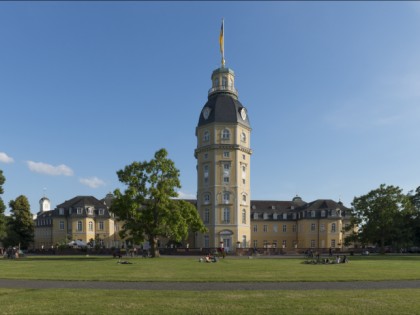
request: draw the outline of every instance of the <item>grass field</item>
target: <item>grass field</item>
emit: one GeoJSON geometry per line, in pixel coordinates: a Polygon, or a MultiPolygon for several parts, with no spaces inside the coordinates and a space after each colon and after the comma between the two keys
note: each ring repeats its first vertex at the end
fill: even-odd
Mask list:
{"type": "MultiPolygon", "coordinates": [[[[420,289],[347,290],[275,291],[158,291],[71,289],[12,289],[2,288],[0,292],[1,314],[191,314],[359,314],[363,313],[378,314],[420,314],[420,289]]],[[[365,280],[420,280],[420,256],[389,256],[351,257],[350,264],[330,265],[314,265],[302,264],[303,258],[250,259],[229,257],[216,263],[198,263],[195,257],[147,259],[138,258],[126,259],[134,264],[128,265],[117,264],[117,260],[106,257],[45,257],[39,256],[16,260],[0,260],[0,278],[13,279],[93,280],[122,281],[194,281],[198,282],[233,281],[256,281],[260,282],[281,281],[342,281],[365,280]]]]}

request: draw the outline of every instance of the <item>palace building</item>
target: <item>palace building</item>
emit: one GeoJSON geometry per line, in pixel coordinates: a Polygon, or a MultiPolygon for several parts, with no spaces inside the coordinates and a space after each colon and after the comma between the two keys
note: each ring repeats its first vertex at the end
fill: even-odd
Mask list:
{"type": "MultiPolygon", "coordinates": [[[[345,227],[350,224],[350,210],[341,203],[328,199],[321,199],[306,203],[298,195],[289,201],[251,200],[250,176],[251,172],[251,126],[247,110],[239,100],[235,84],[235,75],[232,69],[225,67],[224,50],[224,32],[222,23],[220,42],[222,57],[221,67],[213,71],[207,101],[201,110],[195,132],[197,139],[197,145],[194,153],[197,161],[197,200],[188,200],[196,205],[197,210],[208,231],[204,234],[196,233],[192,239],[195,248],[216,248],[223,247],[227,251],[234,251],[239,248],[249,248],[280,249],[287,252],[310,248],[323,249],[344,249],[345,227]]],[[[78,196],[57,206],[55,210],[50,210],[50,201],[45,197],[40,200],[40,211],[35,222],[35,248],[54,245],[71,240],[79,240],[86,243],[93,239],[105,247],[121,247],[122,241],[118,235],[118,227],[121,223],[108,211],[113,195],[109,193],[105,199],[99,200],[91,196],[78,196]]]]}

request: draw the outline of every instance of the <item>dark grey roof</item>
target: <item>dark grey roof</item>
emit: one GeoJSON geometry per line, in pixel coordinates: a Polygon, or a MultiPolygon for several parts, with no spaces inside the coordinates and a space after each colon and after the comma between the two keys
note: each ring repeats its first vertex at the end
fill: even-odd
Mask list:
{"type": "Polygon", "coordinates": [[[199,119],[198,126],[206,125],[207,124],[216,122],[221,123],[239,123],[245,126],[250,128],[250,124],[248,114],[245,120],[241,119],[240,110],[245,107],[233,96],[227,93],[220,92],[215,94],[210,95],[207,102],[203,107],[203,109],[208,106],[211,110],[208,119],[204,119],[202,111],[200,113],[199,119]]]}
{"type": "Polygon", "coordinates": [[[96,198],[92,196],[77,196],[57,206],[57,208],[67,208],[71,207],[73,208],[78,207],[93,206],[99,208],[106,208],[106,205],[102,202],[100,201],[96,198]]]}
{"type": "Polygon", "coordinates": [[[350,210],[350,209],[346,207],[340,202],[336,202],[330,199],[320,199],[313,201],[304,205],[301,207],[299,207],[299,210],[305,210],[309,211],[314,210],[335,210],[338,208],[341,210],[350,210]]]}

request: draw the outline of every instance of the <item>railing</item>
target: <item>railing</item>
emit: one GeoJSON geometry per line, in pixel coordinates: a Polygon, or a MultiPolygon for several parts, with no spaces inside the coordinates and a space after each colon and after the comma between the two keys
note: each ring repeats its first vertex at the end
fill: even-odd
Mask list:
{"type": "Polygon", "coordinates": [[[208,93],[209,95],[215,92],[221,91],[225,91],[234,93],[234,94],[238,95],[238,91],[233,87],[227,86],[217,86],[219,87],[214,87],[209,89],[208,93]]]}

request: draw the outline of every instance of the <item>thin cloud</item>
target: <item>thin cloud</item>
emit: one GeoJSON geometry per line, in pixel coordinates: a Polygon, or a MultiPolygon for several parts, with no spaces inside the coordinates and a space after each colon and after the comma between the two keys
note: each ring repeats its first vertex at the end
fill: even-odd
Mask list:
{"type": "Polygon", "coordinates": [[[67,166],[63,164],[56,166],[55,166],[41,162],[26,161],[29,168],[32,172],[54,176],[73,176],[74,173],[72,169],[67,166]]]}
{"type": "Polygon", "coordinates": [[[82,178],[78,181],[81,181],[79,182],[89,187],[93,188],[97,188],[105,185],[105,182],[102,180],[96,177],[92,177],[88,178],[82,178]]]}
{"type": "Polygon", "coordinates": [[[1,152],[0,153],[0,162],[5,163],[13,163],[14,161],[14,159],[6,154],[7,153],[1,152]]]}
{"type": "Polygon", "coordinates": [[[180,191],[178,191],[178,195],[177,199],[196,199],[196,195],[195,194],[187,193],[180,191]]]}

